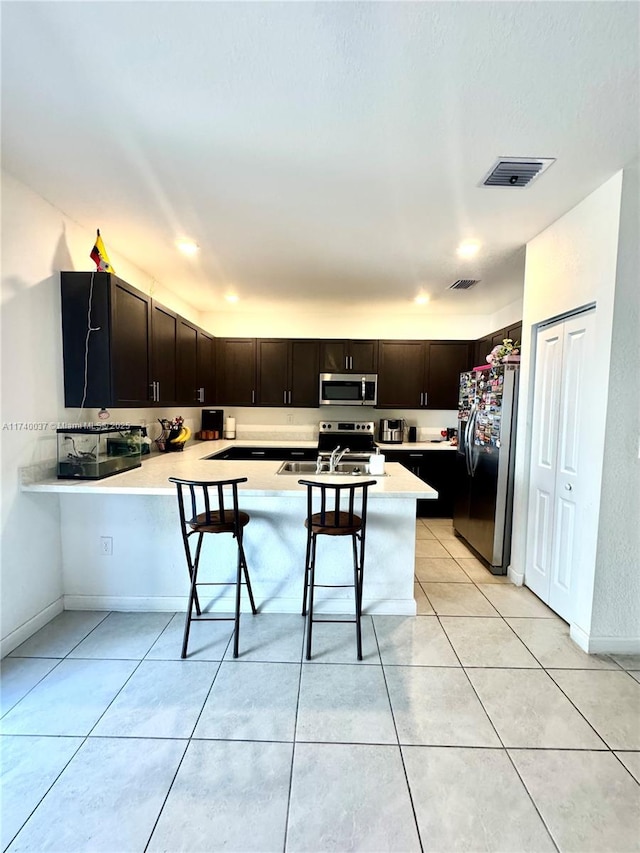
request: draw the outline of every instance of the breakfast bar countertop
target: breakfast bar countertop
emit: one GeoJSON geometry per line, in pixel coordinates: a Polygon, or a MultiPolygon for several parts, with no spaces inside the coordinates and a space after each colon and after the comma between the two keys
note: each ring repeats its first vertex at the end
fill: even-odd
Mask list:
{"type": "MultiPolygon", "coordinates": [[[[42,479],[23,476],[22,491],[104,495],[160,495],[175,494],[175,486],[167,481],[169,477],[198,480],[231,479],[237,477],[247,477],[249,481],[238,487],[246,496],[302,496],[306,494],[305,486],[299,485],[297,476],[283,476],[276,473],[282,462],[267,460],[212,460],[207,457],[232,447],[282,447],[313,448],[317,444],[312,441],[277,441],[221,440],[208,442],[195,442],[180,452],[156,453],[144,458],[141,467],[99,480],[62,480],[50,475],[42,479]]],[[[386,463],[386,476],[378,477],[370,495],[381,498],[437,499],[437,492],[398,463],[386,463]]],[[[358,482],[362,477],[331,475],[330,482],[358,482]]],[[[390,445],[397,449],[405,449],[405,445],[390,445]]],[[[315,479],[315,475],[304,475],[303,479],[315,479]]],[[[423,449],[417,444],[411,444],[409,448],[423,449]]],[[[327,479],[327,474],[318,476],[318,480],[327,479]]],[[[439,444],[429,444],[429,448],[439,448],[439,444]]],[[[377,479],[373,475],[365,479],[377,479]]]]}

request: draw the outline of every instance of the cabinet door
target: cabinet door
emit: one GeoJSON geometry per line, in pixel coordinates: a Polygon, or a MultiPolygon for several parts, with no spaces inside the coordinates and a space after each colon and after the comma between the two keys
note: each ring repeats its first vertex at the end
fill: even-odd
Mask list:
{"type": "Polygon", "coordinates": [[[335,373],[344,373],[348,371],[348,360],[347,341],[343,340],[322,340],[320,343],[320,372],[335,373]]]}
{"type": "Polygon", "coordinates": [[[290,404],[299,407],[319,407],[319,354],[320,348],[319,341],[313,340],[292,340],[291,345],[291,361],[290,404]]]}
{"type": "Polygon", "coordinates": [[[449,518],[453,516],[454,494],[454,468],[456,460],[456,450],[434,450],[425,452],[420,468],[420,478],[438,492],[438,500],[418,500],[418,515],[422,517],[444,517],[449,518]]]}
{"type": "Polygon", "coordinates": [[[155,403],[177,403],[177,385],[176,352],[178,319],[177,314],[152,300],[151,339],[151,381],[156,383],[155,394],[155,403]]]}
{"type": "Polygon", "coordinates": [[[198,400],[200,404],[211,405],[215,403],[215,341],[214,337],[198,329],[197,342],[197,378],[198,400]]]}
{"type": "Polygon", "coordinates": [[[289,394],[290,356],[290,342],[285,339],[258,339],[256,343],[257,351],[257,404],[268,406],[282,406],[288,404],[289,394]]]}
{"type": "MultiPolygon", "coordinates": [[[[150,387],[150,340],[151,300],[144,294],[117,279],[111,278],[112,317],[111,340],[112,397],[111,405],[123,407],[127,406],[148,405],[152,398],[150,387]]],[[[105,405],[106,401],[99,404],[105,405]]]]}
{"type": "Polygon", "coordinates": [[[348,350],[349,362],[349,370],[364,373],[373,373],[377,372],[378,366],[378,340],[353,340],[349,342],[348,350]]]}
{"type": "Polygon", "coordinates": [[[491,336],[491,344],[490,349],[497,345],[501,345],[503,341],[507,336],[507,329],[503,328],[495,332],[491,336]]]}
{"type": "Polygon", "coordinates": [[[216,365],[217,387],[216,403],[230,405],[250,405],[255,404],[256,396],[256,375],[255,364],[256,342],[254,338],[217,338],[216,343],[216,365]]]}
{"type": "Polygon", "coordinates": [[[522,340],[522,323],[521,321],[508,327],[507,328],[505,335],[506,338],[510,338],[516,343],[520,344],[522,340]]]}
{"type": "Polygon", "coordinates": [[[423,341],[380,341],[378,359],[378,408],[421,408],[425,381],[425,345],[423,341]]]}
{"type": "Polygon", "coordinates": [[[428,372],[426,388],[427,395],[426,402],[426,407],[430,409],[450,410],[458,408],[459,374],[473,366],[470,362],[470,342],[429,342],[427,346],[428,350],[428,372]]]}
{"type": "Polygon", "coordinates": [[[183,319],[179,317],[177,329],[177,402],[193,406],[199,402],[197,387],[197,342],[198,332],[197,328],[183,319]]]}
{"type": "Polygon", "coordinates": [[[475,342],[474,353],[473,366],[479,366],[487,363],[486,358],[493,346],[491,336],[485,336],[475,342]]]}

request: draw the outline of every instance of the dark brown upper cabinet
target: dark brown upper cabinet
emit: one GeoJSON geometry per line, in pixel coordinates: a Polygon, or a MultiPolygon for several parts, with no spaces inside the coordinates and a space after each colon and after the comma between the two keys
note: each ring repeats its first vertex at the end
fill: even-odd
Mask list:
{"type": "Polygon", "coordinates": [[[321,340],[320,345],[320,372],[335,373],[376,373],[378,368],[378,340],[321,340]]]}
{"type": "Polygon", "coordinates": [[[256,340],[252,338],[216,338],[216,405],[237,405],[241,406],[252,405],[256,404],[256,340]]]}
{"type": "Polygon", "coordinates": [[[378,408],[421,408],[423,399],[425,379],[425,342],[417,340],[407,341],[393,341],[381,340],[379,344],[378,379],[378,408]]]}
{"type": "Polygon", "coordinates": [[[152,402],[166,404],[174,404],[178,401],[177,392],[177,349],[178,315],[174,312],[152,299],[151,324],[151,384],[152,402]]]}
{"type": "Polygon", "coordinates": [[[459,379],[460,373],[468,370],[473,366],[471,363],[473,342],[467,341],[432,341],[427,343],[427,374],[424,403],[426,408],[448,410],[457,409],[458,405],[459,379]]]}
{"type": "Polygon", "coordinates": [[[200,389],[198,385],[198,328],[183,318],[179,318],[177,328],[177,402],[182,404],[195,405],[203,402],[200,398],[200,389]]]}
{"type": "Polygon", "coordinates": [[[282,406],[315,407],[319,406],[319,342],[315,340],[257,339],[257,404],[267,406],[282,406]]]}
{"type": "Polygon", "coordinates": [[[86,272],[61,272],[61,303],[63,346],[65,406],[75,408],[82,407],[125,407],[148,406],[151,401],[150,368],[151,302],[150,298],[110,273],[86,272]]]}
{"type": "Polygon", "coordinates": [[[196,345],[197,351],[197,387],[198,391],[197,398],[199,404],[211,405],[215,404],[215,397],[216,393],[215,382],[215,340],[214,336],[199,329],[198,332],[196,345]]]}
{"type": "Polygon", "coordinates": [[[469,341],[380,341],[379,354],[378,408],[405,408],[456,409],[458,404],[459,373],[470,368],[471,349],[469,341]]]}

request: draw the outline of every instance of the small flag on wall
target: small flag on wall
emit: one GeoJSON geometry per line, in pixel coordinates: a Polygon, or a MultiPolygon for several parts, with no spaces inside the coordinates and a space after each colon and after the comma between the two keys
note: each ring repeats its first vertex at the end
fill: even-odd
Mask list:
{"type": "Polygon", "coordinates": [[[97,237],[93,248],[89,256],[93,259],[97,266],[97,271],[115,273],[115,271],[111,264],[102,240],[99,229],[97,229],[97,237]]]}

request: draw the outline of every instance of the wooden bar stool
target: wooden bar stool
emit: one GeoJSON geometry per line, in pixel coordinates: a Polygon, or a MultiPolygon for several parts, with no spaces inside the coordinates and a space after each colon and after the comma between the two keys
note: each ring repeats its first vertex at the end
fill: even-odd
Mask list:
{"type": "Polygon", "coordinates": [[[306,660],[311,660],[312,628],[314,622],[328,622],[349,621],[356,622],[357,659],[362,661],[361,618],[368,488],[376,484],[376,480],[347,484],[339,484],[300,480],[299,484],[307,486],[307,516],[305,522],[307,538],[302,614],[307,616],[306,660]],[[343,584],[316,584],[315,579],[317,537],[321,535],[336,536],[350,536],[352,540],[353,560],[353,583],[343,584]],[[315,587],[347,587],[354,586],[355,598],[355,620],[315,619],[313,613],[315,587]],[[314,513],[314,498],[320,510],[314,513]]]}
{"type": "Polygon", "coordinates": [[[244,478],[203,482],[169,478],[169,482],[176,483],[181,528],[191,585],[185,625],[181,657],[186,658],[191,621],[235,621],[234,646],[233,656],[238,658],[241,586],[244,577],[253,614],[257,613],[254,600],[243,545],[243,529],[249,522],[250,516],[238,508],[238,484],[248,481],[244,478]],[[198,582],[197,577],[204,535],[208,534],[231,533],[237,541],[237,573],[235,582],[198,582]],[[197,586],[221,586],[235,583],[235,615],[231,617],[214,617],[202,616],[197,590],[197,586]],[[196,554],[192,554],[190,538],[197,533],[196,554]],[[185,494],[188,490],[190,501],[190,512],[185,510],[185,494]],[[192,616],[194,604],[198,620],[192,616]],[[204,507],[204,512],[198,512],[197,505],[204,507]]]}

